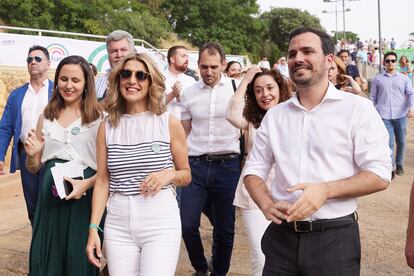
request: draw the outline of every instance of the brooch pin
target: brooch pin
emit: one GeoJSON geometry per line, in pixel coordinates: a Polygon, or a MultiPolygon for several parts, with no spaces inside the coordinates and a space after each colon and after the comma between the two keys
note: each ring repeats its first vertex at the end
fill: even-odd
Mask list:
{"type": "Polygon", "coordinates": [[[71,129],[71,134],[76,135],[80,133],[80,128],[79,127],[75,127],[71,129]]]}
{"type": "Polygon", "coordinates": [[[159,153],[161,150],[161,148],[159,144],[153,144],[151,147],[153,152],[155,153],[159,153]]]}

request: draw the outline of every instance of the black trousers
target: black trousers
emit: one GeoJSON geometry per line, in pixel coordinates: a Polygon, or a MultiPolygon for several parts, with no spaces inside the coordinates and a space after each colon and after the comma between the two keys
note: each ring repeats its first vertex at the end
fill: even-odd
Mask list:
{"type": "Polygon", "coordinates": [[[314,232],[298,233],[293,229],[282,225],[271,223],[264,234],[261,243],[263,252],[265,256],[265,263],[262,276],[355,276],[360,275],[360,266],[361,252],[359,232],[359,227],[357,221],[353,221],[345,225],[314,232]]]}

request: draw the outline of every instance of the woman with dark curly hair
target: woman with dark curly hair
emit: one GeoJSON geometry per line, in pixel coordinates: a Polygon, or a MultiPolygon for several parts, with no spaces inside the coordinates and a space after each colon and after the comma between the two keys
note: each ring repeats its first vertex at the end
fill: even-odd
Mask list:
{"type": "MultiPolygon", "coordinates": [[[[291,90],[287,80],[276,70],[268,70],[253,66],[247,73],[231,99],[227,108],[227,120],[234,126],[243,130],[245,135],[245,152],[249,153],[252,147],[253,140],[264,116],[268,110],[279,103],[286,101],[291,97],[291,90]]],[[[252,268],[254,276],[262,274],[265,259],[261,249],[260,241],[263,234],[270,222],[268,221],[249,195],[243,183],[243,171],[242,173],[237,188],[233,205],[240,207],[244,223],[245,230],[249,240],[252,268]]],[[[273,172],[271,172],[267,181],[269,187],[273,177],[273,172]]]]}

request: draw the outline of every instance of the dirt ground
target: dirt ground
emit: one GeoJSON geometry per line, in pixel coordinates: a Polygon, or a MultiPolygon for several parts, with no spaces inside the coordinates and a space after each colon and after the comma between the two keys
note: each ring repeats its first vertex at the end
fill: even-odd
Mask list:
{"type": "MultiPolygon", "coordinates": [[[[405,175],[394,179],[386,191],[360,198],[358,207],[362,247],[362,262],[361,275],[365,276],[414,275],[414,271],[406,265],[404,256],[405,234],[407,222],[409,195],[414,173],[413,167],[414,161],[414,120],[410,119],[408,128],[406,156],[405,161],[405,175]]],[[[30,246],[31,228],[27,216],[21,186],[19,174],[0,176],[0,275],[28,275],[28,254],[30,246]]],[[[236,237],[229,276],[241,275],[250,275],[249,250],[241,219],[238,214],[236,224],[236,237]]],[[[182,243],[176,276],[190,276],[193,271],[189,261],[185,247],[182,243]]],[[[208,256],[211,248],[211,228],[206,219],[203,219],[201,231],[206,253],[208,256]]]]}

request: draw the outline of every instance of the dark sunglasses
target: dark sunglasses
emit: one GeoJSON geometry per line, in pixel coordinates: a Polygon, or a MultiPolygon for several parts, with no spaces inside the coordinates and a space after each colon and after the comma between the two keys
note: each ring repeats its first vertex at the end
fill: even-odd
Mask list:
{"type": "Polygon", "coordinates": [[[27,57],[26,61],[28,64],[32,63],[33,59],[34,60],[38,63],[40,63],[42,61],[42,57],[40,56],[33,56],[35,57],[28,56],[30,57],[27,57]]]}
{"type": "Polygon", "coordinates": [[[394,63],[396,62],[396,59],[387,59],[386,58],[385,63],[391,63],[389,62],[394,63]]]}
{"type": "Polygon", "coordinates": [[[132,71],[128,69],[122,69],[120,72],[120,77],[123,79],[128,79],[133,75],[131,74],[135,73],[135,78],[139,81],[143,81],[149,77],[149,73],[141,71],[132,71]]]}

